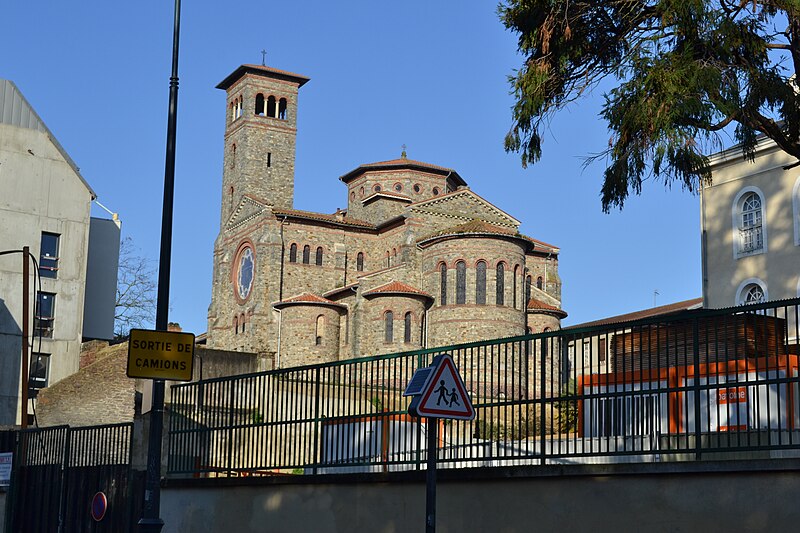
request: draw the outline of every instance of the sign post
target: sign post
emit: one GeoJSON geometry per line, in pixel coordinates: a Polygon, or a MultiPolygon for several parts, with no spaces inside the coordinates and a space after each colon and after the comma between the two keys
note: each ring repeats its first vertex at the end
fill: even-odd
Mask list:
{"type": "Polygon", "coordinates": [[[435,533],[436,517],[436,477],[439,419],[474,420],[475,412],[463,381],[450,354],[443,354],[435,357],[432,366],[418,369],[413,375],[404,392],[404,396],[413,396],[408,409],[409,414],[414,417],[426,418],[427,448],[426,496],[426,533],[435,533]]]}

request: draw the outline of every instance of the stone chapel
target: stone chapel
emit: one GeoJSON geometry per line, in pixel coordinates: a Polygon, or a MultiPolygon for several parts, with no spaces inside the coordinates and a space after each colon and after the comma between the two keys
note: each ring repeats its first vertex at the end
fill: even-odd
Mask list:
{"type": "Polygon", "coordinates": [[[207,345],[211,348],[272,353],[279,368],[555,330],[566,315],[561,308],[561,283],[558,274],[559,248],[519,233],[519,221],[469,189],[467,183],[455,170],[406,158],[363,164],[339,177],[347,189],[347,209],[328,214],[296,210],[293,206],[295,151],[299,89],[310,80],[305,76],[261,65],[241,65],[217,86],[227,93],[220,230],[214,247],[212,300],[208,316],[207,345]]]}

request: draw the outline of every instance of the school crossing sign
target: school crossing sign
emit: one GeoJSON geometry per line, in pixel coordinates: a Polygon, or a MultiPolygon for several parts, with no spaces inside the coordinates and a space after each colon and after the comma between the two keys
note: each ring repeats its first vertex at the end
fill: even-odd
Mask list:
{"type": "Polygon", "coordinates": [[[453,360],[449,353],[435,357],[432,366],[417,370],[409,383],[404,395],[414,396],[408,410],[410,415],[419,417],[470,420],[474,419],[476,415],[463,381],[460,376],[453,360]]]}

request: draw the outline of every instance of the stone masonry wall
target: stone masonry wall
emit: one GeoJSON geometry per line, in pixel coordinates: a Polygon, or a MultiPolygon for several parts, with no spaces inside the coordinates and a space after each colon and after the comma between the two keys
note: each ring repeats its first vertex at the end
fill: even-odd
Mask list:
{"type": "Polygon", "coordinates": [[[37,419],[40,426],[51,426],[65,424],[72,426],[84,426],[133,421],[135,404],[135,380],[127,377],[127,343],[112,345],[94,342],[83,359],[87,364],[78,372],[45,389],[39,391],[36,406],[37,419]]]}
{"type": "Polygon", "coordinates": [[[498,238],[464,238],[436,242],[424,250],[424,289],[437,300],[429,312],[428,346],[439,346],[485,339],[525,334],[525,315],[523,310],[522,277],[517,275],[517,306],[514,308],[514,266],[518,266],[518,273],[524,268],[524,250],[519,242],[498,238]],[[479,260],[487,262],[486,283],[486,304],[476,305],[476,265],[479,260]],[[456,263],[462,260],[466,263],[466,300],[464,304],[456,304],[456,263]],[[504,303],[498,307],[496,297],[496,264],[502,261],[506,265],[504,274],[504,303]],[[443,262],[447,267],[447,300],[443,306],[441,300],[440,266],[443,262]]]}
{"type": "Polygon", "coordinates": [[[418,297],[399,295],[369,297],[364,300],[360,308],[361,316],[359,323],[359,331],[355,332],[359,340],[359,353],[364,356],[399,352],[422,348],[421,338],[422,324],[425,311],[425,300],[418,297]],[[405,341],[405,315],[410,312],[410,337],[408,342],[405,341]],[[392,314],[392,330],[391,341],[387,341],[387,312],[392,314]]]}
{"type": "Polygon", "coordinates": [[[341,311],[329,306],[305,305],[292,305],[284,308],[281,312],[281,331],[280,362],[281,368],[329,362],[338,360],[340,340],[340,321],[341,311]],[[317,332],[321,338],[317,344],[317,332]],[[321,321],[317,321],[319,317],[323,317],[321,321]]]}
{"type": "Polygon", "coordinates": [[[409,197],[414,203],[445,194],[447,185],[444,176],[436,174],[406,169],[400,170],[368,171],[348,183],[348,212],[351,217],[369,220],[364,210],[370,207],[362,205],[362,200],[375,192],[375,186],[379,185],[382,191],[409,197]],[[415,191],[415,185],[418,186],[419,191],[415,191]],[[434,189],[438,190],[438,194],[434,194],[434,189]],[[399,184],[401,190],[396,190],[399,184]]]}
{"type": "Polygon", "coordinates": [[[297,119],[297,105],[298,87],[296,83],[247,74],[227,90],[227,97],[221,222],[225,224],[230,214],[230,206],[236,206],[242,194],[249,194],[280,207],[291,208],[293,204],[294,173],[297,119]],[[256,94],[263,94],[266,100],[271,94],[278,100],[286,97],[288,104],[287,119],[255,115],[256,94]],[[242,116],[233,119],[231,108],[233,101],[243,97],[242,116]]]}

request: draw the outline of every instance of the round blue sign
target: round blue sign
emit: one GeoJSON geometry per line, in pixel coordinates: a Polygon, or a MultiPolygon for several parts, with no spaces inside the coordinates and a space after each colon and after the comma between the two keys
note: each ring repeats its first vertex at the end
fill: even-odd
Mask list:
{"type": "Polygon", "coordinates": [[[106,495],[102,492],[97,492],[94,496],[92,500],[91,511],[92,518],[97,522],[101,521],[104,517],[108,508],[108,504],[106,495]]]}

